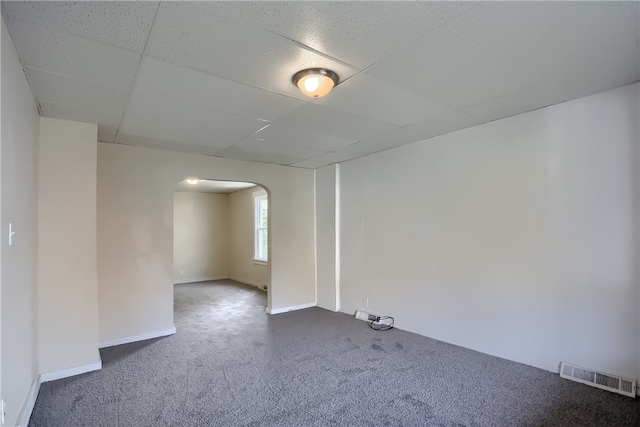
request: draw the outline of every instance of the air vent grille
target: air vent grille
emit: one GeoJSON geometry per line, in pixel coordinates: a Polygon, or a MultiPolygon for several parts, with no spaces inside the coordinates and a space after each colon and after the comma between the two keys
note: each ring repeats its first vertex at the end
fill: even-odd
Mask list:
{"type": "Polygon", "coordinates": [[[562,362],[560,372],[561,377],[585,384],[631,397],[635,397],[636,389],[636,382],[634,381],[584,368],[564,362],[562,362]]]}

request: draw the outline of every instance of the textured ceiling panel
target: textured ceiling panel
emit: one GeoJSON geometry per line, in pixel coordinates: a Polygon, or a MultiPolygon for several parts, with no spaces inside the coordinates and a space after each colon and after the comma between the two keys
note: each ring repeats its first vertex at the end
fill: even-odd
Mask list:
{"type": "Polygon", "coordinates": [[[435,103],[408,90],[404,90],[376,77],[365,73],[361,73],[336,87],[330,95],[319,99],[316,103],[346,113],[352,113],[371,120],[402,126],[408,125],[442,113],[449,110],[442,105],[435,103]]]}
{"type": "Polygon", "coordinates": [[[532,110],[551,104],[551,99],[542,92],[537,87],[528,87],[517,91],[508,93],[481,103],[462,109],[463,112],[479,119],[483,122],[487,122],[532,110]]]}
{"type": "Polygon", "coordinates": [[[250,137],[234,145],[234,148],[238,148],[253,151],[257,153],[263,153],[285,155],[290,155],[299,158],[310,158],[327,152],[295,145],[273,142],[268,142],[252,137],[250,137]]]}
{"type": "Polygon", "coordinates": [[[131,98],[129,107],[122,121],[121,130],[125,134],[154,137],[170,141],[186,142],[201,145],[219,147],[226,147],[253,133],[267,124],[255,119],[251,119],[226,113],[183,104],[171,103],[164,103],[153,97],[144,96],[135,94],[131,98]]]}
{"type": "Polygon", "coordinates": [[[18,17],[9,16],[7,25],[21,60],[24,66],[52,73],[59,74],[95,83],[122,89],[130,89],[140,60],[139,54],[54,29],[50,27],[24,20],[18,17]]]}
{"type": "Polygon", "coordinates": [[[479,103],[516,89],[521,83],[516,76],[482,53],[473,43],[453,34],[446,27],[433,32],[418,43],[389,57],[366,72],[387,80],[405,89],[454,108],[459,108],[479,103]]]}
{"type": "Polygon", "coordinates": [[[341,162],[353,159],[392,148],[389,144],[377,142],[359,142],[329,153],[328,153],[300,161],[293,164],[291,166],[307,168],[317,168],[329,165],[333,163],[341,162]]]}
{"type": "Polygon", "coordinates": [[[151,95],[161,99],[165,102],[175,102],[222,111],[253,118],[271,121],[283,116],[306,103],[299,100],[210,75],[149,58],[145,58],[141,65],[135,89],[136,93],[151,95]]]}
{"type": "Polygon", "coordinates": [[[311,129],[335,135],[339,135],[347,138],[356,141],[377,136],[383,133],[391,134],[394,130],[398,130],[397,126],[385,123],[378,122],[340,111],[328,108],[315,103],[307,103],[279,120],[278,122],[307,129],[311,129]]]}
{"type": "Polygon", "coordinates": [[[324,67],[332,69],[343,79],[353,75],[357,70],[331,59],[308,50],[284,38],[259,28],[235,22],[212,13],[196,4],[184,4],[178,3],[161,3],[147,51],[152,57],[235,81],[302,99],[305,98],[291,82],[291,76],[301,69],[312,67],[324,67]]]}
{"type": "Polygon", "coordinates": [[[257,152],[252,150],[233,147],[229,147],[217,153],[215,157],[220,157],[248,161],[288,165],[305,159],[304,158],[288,154],[280,154],[257,152]]]}
{"type": "Polygon", "coordinates": [[[368,67],[393,52],[395,48],[412,41],[436,28],[441,22],[427,11],[416,8],[414,4],[407,2],[396,3],[390,2],[327,2],[309,1],[290,4],[286,2],[205,2],[202,6],[215,13],[223,15],[231,19],[256,26],[281,35],[359,68],[368,67]]]}
{"type": "Polygon", "coordinates": [[[637,43],[640,47],[640,1],[621,1],[620,4],[623,10],[626,19],[632,31],[635,35],[637,43]]]}
{"type": "Polygon", "coordinates": [[[154,136],[149,137],[145,136],[127,134],[119,131],[116,140],[117,143],[127,145],[131,145],[150,148],[204,155],[213,156],[220,151],[220,147],[216,147],[208,145],[204,145],[174,141],[170,141],[154,136]]]}
{"type": "Polygon", "coordinates": [[[338,148],[352,144],[357,141],[342,137],[302,127],[288,125],[280,122],[276,122],[269,125],[253,135],[256,138],[272,143],[283,143],[325,151],[332,151],[338,148]]]}
{"type": "Polygon", "coordinates": [[[429,13],[436,18],[439,22],[446,23],[459,16],[480,4],[482,2],[476,1],[416,1],[415,6],[420,9],[429,13]]]}
{"type": "Polygon", "coordinates": [[[141,2],[1,2],[2,15],[43,116],[98,124],[98,140],[229,158],[313,168],[358,157],[635,82],[640,81],[640,6],[636,2],[387,2],[141,2]],[[307,98],[290,82],[293,73],[308,67],[328,67],[340,75],[340,83],[330,94],[317,100],[307,98]]]}
{"type": "Polygon", "coordinates": [[[461,112],[456,111],[443,114],[443,115],[417,123],[407,127],[406,130],[411,130],[422,136],[422,139],[440,135],[480,124],[486,121],[461,112]]]}
{"type": "Polygon", "coordinates": [[[115,115],[97,111],[72,107],[65,105],[58,104],[42,101],[40,101],[40,105],[43,115],[47,117],[81,122],[98,124],[98,141],[107,142],[114,142],[121,117],[120,115],[115,115]]]}
{"type": "Polygon", "coordinates": [[[26,74],[30,85],[37,99],[45,101],[82,109],[94,110],[119,116],[123,114],[129,93],[128,91],[100,85],[63,76],[38,71],[31,69],[26,69],[26,74]]]}
{"type": "Polygon", "coordinates": [[[469,40],[505,67],[527,80],[557,94],[557,102],[613,88],[640,78],[640,59],[637,42],[621,7],[613,2],[515,2],[497,3],[490,2],[482,4],[449,23],[451,30],[469,40]]]}
{"type": "Polygon", "coordinates": [[[75,2],[57,2],[45,1],[15,2],[2,2],[2,6],[6,13],[13,15],[27,18],[38,23],[45,24],[56,29],[97,40],[142,53],[145,44],[158,6],[158,2],[125,2],[103,1],[75,2]]]}

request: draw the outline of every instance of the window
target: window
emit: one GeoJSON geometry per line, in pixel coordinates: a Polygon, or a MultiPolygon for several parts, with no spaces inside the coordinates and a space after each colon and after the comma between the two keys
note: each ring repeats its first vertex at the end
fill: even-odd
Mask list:
{"type": "Polygon", "coordinates": [[[268,200],[266,195],[255,197],[255,252],[254,259],[257,261],[268,262],[268,200]]]}

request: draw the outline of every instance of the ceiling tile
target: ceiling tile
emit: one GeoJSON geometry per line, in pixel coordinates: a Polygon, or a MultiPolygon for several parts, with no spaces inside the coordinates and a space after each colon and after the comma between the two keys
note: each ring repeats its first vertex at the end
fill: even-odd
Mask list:
{"type": "Polygon", "coordinates": [[[239,160],[286,165],[303,160],[303,158],[285,154],[262,153],[258,153],[254,151],[235,147],[230,147],[220,151],[216,155],[216,157],[220,157],[239,160]]]}
{"type": "Polygon", "coordinates": [[[400,128],[392,124],[378,122],[340,111],[334,110],[320,105],[313,102],[309,102],[278,120],[278,122],[308,129],[313,129],[319,131],[341,136],[356,141],[367,138],[374,137],[382,133],[388,133],[400,128]]]}
{"type": "Polygon", "coordinates": [[[61,31],[54,30],[49,27],[9,15],[7,26],[15,45],[22,63],[26,67],[55,74],[63,75],[99,84],[128,90],[132,85],[140,59],[140,55],[127,50],[121,49],[61,31]]]}
{"type": "Polygon", "coordinates": [[[27,68],[25,71],[33,93],[38,101],[46,101],[78,108],[92,110],[116,115],[120,117],[123,113],[127,101],[128,91],[95,84],[67,77],[43,72],[27,68]]]}
{"type": "Polygon", "coordinates": [[[234,145],[234,148],[238,148],[248,150],[258,153],[265,153],[285,155],[301,158],[307,158],[326,153],[326,151],[324,151],[308,148],[295,145],[275,142],[271,142],[260,140],[256,138],[250,137],[234,145]]]}
{"type": "Polygon", "coordinates": [[[122,132],[131,135],[139,135],[171,141],[186,142],[205,146],[224,147],[231,145],[263,127],[266,123],[259,120],[247,118],[217,111],[184,104],[163,102],[153,97],[133,94],[121,125],[122,132]]]}
{"type": "MultiPolygon", "coordinates": [[[[415,130],[411,126],[407,126],[387,132],[382,132],[371,137],[364,139],[359,142],[366,142],[367,144],[378,145],[384,149],[386,149],[408,144],[424,139],[424,136],[415,130]]],[[[438,117],[442,117],[442,114],[437,116],[438,117]]]]}
{"type": "Polygon", "coordinates": [[[343,79],[350,77],[359,70],[303,48],[287,39],[257,27],[235,22],[215,14],[196,3],[167,2],[161,3],[148,45],[147,52],[151,57],[249,85],[273,91],[300,99],[306,99],[292,83],[290,78],[299,70],[311,67],[324,67],[332,69],[343,79]]]}
{"type": "Polygon", "coordinates": [[[120,121],[121,115],[116,115],[92,110],[77,108],[70,106],[43,101],[39,102],[43,116],[47,117],[80,122],[98,124],[98,141],[107,142],[114,142],[120,121]]]}
{"type": "Polygon", "coordinates": [[[217,110],[248,117],[272,121],[303,105],[304,102],[293,98],[242,84],[186,68],[149,58],[144,58],[141,64],[134,90],[137,93],[154,96],[170,102],[177,102],[217,110]]]}
{"type": "Polygon", "coordinates": [[[274,122],[252,136],[257,139],[272,143],[284,144],[310,148],[322,151],[331,151],[352,144],[357,141],[311,129],[286,124],[278,122],[274,122]]]}
{"type": "Polygon", "coordinates": [[[628,23],[630,27],[636,38],[638,45],[640,46],[640,1],[619,1],[622,8],[628,23]]]}
{"type": "Polygon", "coordinates": [[[420,9],[429,13],[439,21],[446,23],[476,6],[481,3],[477,1],[416,1],[415,4],[420,9]]]}
{"type": "Polygon", "coordinates": [[[311,169],[315,169],[323,167],[332,164],[341,162],[342,160],[338,154],[333,152],[319,155],[314,157],[302,160],[290,164],[290,166],[311,169]]]}
{"type": "Polygon", "coordinates": [[[473,126],[485,122],[485,120],[471,116],[462,112],[450,112],[434,118],[408,126],[407,129],[420,134],[421,136],[420,140],[452,132],[473,126]]]}
{"type": "Polygon", "coordinates": [[[508,93],[484,102],[462,109],[462,111],[485,122],[491,121],[534,110],[552,104],[551,100],[546,96],[536,87],[528,87],[518,91],[508,93]]]}
{"type": "Polygon", "coordinates": [[[361,73],[337,86],[329,95],[317,100],[318,104],[347,113],[352,113],[371,120],[401,126],[405,126],[443,113],[449,109],[441,105],[430,101],[414,93],[392,85],[385,81],[374,76],[365,73],[361,73]]]}
{"type": "Polygon", "coordinates": [[[514,71],[523,78],[546,89],[560,99],[572,99],[637,81],[640,77],[640,49],[618,2],[507,2],[503,3],[485,2],[449,23],[451,29],[476,45],[507,68],[514,71]]]}
{"type": "Polygon", "coordinates": [[[212,146],[187,143],[176,141],[168,141],[160,138],[126,134],[122,132],[118,132],[116,143],[156,149],[160,149],[179,152],[212,156],[219,152],[221,148],[212,146]]]}
{"type": "Polygon", "coordinates": [[[455,108],[459,108],[479,103],[513,90],[522,84],[514,75],[478,50],[476,46],[460,37],[453,34],[444,27],[431,33],[418,43],[387,58],[366,72],[400,86],[413,93],[422,95],[428,99],[455,108]]]}
{"type": "Polygon", "coordinates": [[[408,2],[333,2],[311,1],[309,2],[204,2],[202,6],[215,13],[221,14],[236,21],[256,26],[281,35],[359,68],[366,68],[393,52],[396,47],[410,42],[436,28],[440,23],[431,13],[421,11],[408,2]]]}
{"type": "Polygon", "coordinates": [[[2,2],[3,10],[7,13],[50,26],[54,28],[97,40],[142,53],[145,44],[157,9],[158,2],[120,2],[98,1],[76,2],[44,1],[16,1],[16,2],[2,2]]]}
{"type": "Polygon", "coordinates": [[[291,164],[291,166],[306,168],[319,168],[334,163],[338,163],[386,150],[392,148],[389,144],[378,142],[359,142],[343,148],[342,148],[330,153],[323,154],[291,164]]]}

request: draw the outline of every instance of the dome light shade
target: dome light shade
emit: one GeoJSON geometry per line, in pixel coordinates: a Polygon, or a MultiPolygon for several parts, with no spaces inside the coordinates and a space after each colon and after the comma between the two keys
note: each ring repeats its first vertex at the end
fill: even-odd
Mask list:
{"type": "Polygon", "coordinates": [[[324,96],[329,93],[339,80],[338,75],[334,72],[330,70],[322,68],[312,68],[299,71],[293,76],[292,81],[305,95],[316,99],[324,96]]]}
{"type": "Polygon", "coordinates": [[[200,179],[196,178],[189,178],[185,180],[188,184],[195,185],[199,183],[200,181],[200,179]]]}

